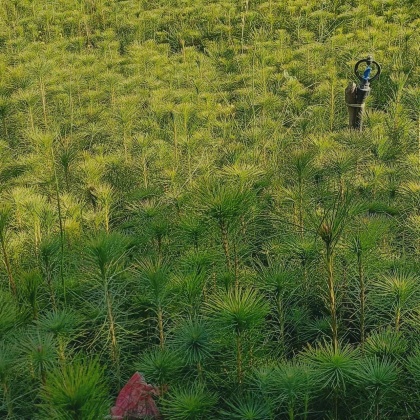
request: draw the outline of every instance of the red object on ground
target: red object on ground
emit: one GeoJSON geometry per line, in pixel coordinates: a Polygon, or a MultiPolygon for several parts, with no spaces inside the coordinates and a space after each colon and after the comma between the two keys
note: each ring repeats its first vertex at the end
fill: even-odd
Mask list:
{"type": "Polygon", "coordinates": [[[132,419],[160,419],[160,413],[153,398],[154,395],[158,395],[158,389],[147,383],[140,373],[136,372],[121,390],[117,398],[115,406],[111,410],[111,420],[132,419]]]}

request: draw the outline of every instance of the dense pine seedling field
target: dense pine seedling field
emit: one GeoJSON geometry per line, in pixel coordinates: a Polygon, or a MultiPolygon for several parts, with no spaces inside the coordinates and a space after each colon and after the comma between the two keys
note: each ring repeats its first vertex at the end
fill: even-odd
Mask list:
{"type": "MultiPolygon", "coordinates": [[[[152,387],[146,401],[156,405],[162,419],[309,419],[419,419],[420,401],[420,5],[417,0],[1,0],[0,13],[0,419],[103,419],[110,415],[119,392],[137,370],[152,387]],[[368,99],[363,132],[349,129],[343,89],[354,79],[353,64],[370,53],[384,68],[368,99]]],[[[111,418],[147,418],[140,401],[136,409],[111,418]]]]}

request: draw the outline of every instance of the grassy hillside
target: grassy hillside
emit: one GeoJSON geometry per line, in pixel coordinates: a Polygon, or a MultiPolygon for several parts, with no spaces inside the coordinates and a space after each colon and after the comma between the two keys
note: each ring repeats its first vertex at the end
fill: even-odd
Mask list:
{"type": "Polygon", "coordinates": [[[420,402],[420,6],[417,0],[326,1],[306,0],[165,0],[2,0],[0,10],[0,417],[8,419],[100,419],[108,415],[122,386],[137,369],[160,391],[156,401],[164,419],[416,419],[420,402]],[[384,69],[368,99],[363,132],[348,130],[344,89],[353,78],[353,63],[371,53],[384,69]]]}

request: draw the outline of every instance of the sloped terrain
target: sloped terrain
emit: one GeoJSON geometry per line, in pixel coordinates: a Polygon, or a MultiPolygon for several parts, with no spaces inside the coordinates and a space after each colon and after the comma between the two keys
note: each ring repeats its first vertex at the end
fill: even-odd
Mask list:
{"type": "Polygon", "coordinates": [[[214,1],[8,0],[0,3],[0,417],[10,419],[99,419],[108,416],[120,390],[137,370],[152,386],[156,403],[164,419],[416,419],[420,402],[420,266],[420,13],[417,0],[328,1],[214,1]],[[354,62],[371,54],[383,67],[382,75],[372,85],[362,132],[348,130],[344,90],[353,77],[354,62]]]}

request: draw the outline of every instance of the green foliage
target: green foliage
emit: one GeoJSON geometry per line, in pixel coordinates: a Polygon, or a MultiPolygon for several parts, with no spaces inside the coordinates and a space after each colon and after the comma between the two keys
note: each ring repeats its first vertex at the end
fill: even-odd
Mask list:
{"type": "Polygon", "coordinates": [[[0,211],[0,237],[3,242],[6,238],[5,237],[9,222],[11,221],[12,214],[12,210],[11,206],[8,206],[4,204],[2,204],[0,211]]]}
{"type": "Polygon", "coordinates": [[[101,280],[106,280],[117,272],[118,268],[120,268],[122,263],[122,259],[125,255],[128,247],[128,240],[123,236],[116,233],[109,234],[111,235],[102,234],[92,239],[88,246],[88,255],[90,260],[97,268],[101,280]]]}
{"type": "Polygon", "coordinates": [[[199,199],[202,204],[202,212],[219,223],[227,223],[232,222],[239,216],[245,213],[251,204],[252,196],[252,192],[246,189],[242,189],[238,186],[221,183],[220,181],[212,182],[210,181],[201,192],[200,190],[199,199]]]}
{"type": "Polygon", "coordinates": [[[308,405],[314,391],[315,384],[313,378],[311,369],[309,365],[304,363],[284,362],[276,366],[269,366],[256,370],[254,382],[256,387],[262,394],[265,398],[265,404],[270,403],[273,411],[282,415],[287,415],[291,420],[296,415],[300,413],[304,415],[308,415],[308,405]]]}
{"type": "Polygon", "coordinates": [[[180,378],[181,370],[183,366],[183,362],[180,354],[170,349],[154,348],[142,355],[140,362],[136,366],[139,372],[144,374],[148,381],[155,384],[165,387],[169,384],[176,383],[180,378]]]}
{"type": "Polygon", "coordinates": [[[372,283],[372,303],[375,307],[376,312],[382,316],[383,322],[387,321],[394,326],[395,331],[399,331],[404,325],[408,318],[413,316],[420,294],[417,277],[414,274],[397,271],[390,274],[382,276],[372,283]]]}
{"type": "Polygon", "coordinates": [[[6,292],[2,292],[0,295],[0,333],[2,337],[7,331],[12,329],[17,324],[19,312],[16,303],[13,299],[10,294],[6,292]]]}
{"type": "Polygon", "coordinates": [[[209,316],[211,320],[219,324],[228,331],[232,331],[236,334],[240,334],[246,331],[260,326],[263,322],[268,310],[267,306],[262,297],[255,290],[249,289],[235,289],[216,295],[212,301],[208,303],[209,316]]]}
{"type": "Polygon", "coordinates": [[[359,387],[366,393],[363,399],[367,400],[369,406],[364,411],[364,415],[376,418],[380,418],[380,412],[389,413],[396,403],[395,398],[395,389],[400,371],[396,363],[384,358],[373,357],[362,360],[358,369],[356,382],[359,387]]]}
{"type": "Polygon", "coordinates": [[[400,332],[396,332],[388,328],[387,329],[376,331],[372,331],[368,336],[365,343],[365,350],[368,354],[380,357],[386,357],[396,359],[403,357],[407,350],[408,346],[407,340],[404,337],[400,332]]]}
{"type": "Polygon", "coordinates": [[[358,360],[358,351],[353,349],[348,345],[343,345],[336,348],[331,347],[331,345],[325,343],[314,348],[310,348],[304,353],[304,358],[309,365],[312,371],[311,378],[318,393],[330,403],[329,410],[336,419],[342,410],[346,410],[345,404],[348,403],[347,395],[351,393],[351,389],[355,379],[358,360]]]}
{"type": "Polygon", "coordinates": [[[176,330],[172,339],[173,346],[180,353],[187,364],[192,365],[197,364],[201,365],[211,356],[213,351],[215,351],[215,345],[213,339],[214,334],[207,323],[200,319],[187,319],[176,330]]]}
{"type": "Polygon", "coordinates": [[[156,401],[165,418],[347,418],[352,419],[417,418],[418,394],[420,215],[419,17],[414,1],[264,1],[190,0],[42,2],[42,0],[0,2],[0,418],[103,418],[135,366],[144,373],[147,382],[161,389],[156,401]],[[372,53],[384,71],[372,85],[365,111],[363,132],[348,130],[343,91],[353,77],[354,62],[372,53]]]}
{"type": "Polygon", "coordinates": [[[418,349],[417,349],[414,354],[410,355],[407,359],[406,368],[409,373],[410,377],[414,382],[416,386],[416,389],[411,396],[409,403],[412,410],[414,416],[417,410],[418,401],[420,397],[419,387],[420,379],[420,353],[418,349]]]}
{"type": "Polygon", "coordinates": [[[43,384],[45,384],[47,373],[50,369],[57,365],[58,359],[57,344],[52,334],[46,333],[41,333],[37,331],[32,331],[31,333],[24,336],[19,340],[19,345],[22,356],[21,362],[23,367],[29,371],[32,378],[39,380],[43,384]]]}
{"type": "Polygon", "coordinates": [[[16,357],[13,353],[10,343],[4,341],[0,341],[0,381],[1,389],[0,394],[2,403],[0,407],[1,412],[4,406],[4,411],[7,412],[7,415],[12,416],[13,411],[12,398],[11,392],[9,387],[12,380],[13,376],[16,372],[14,368],[16,361],[16,357]]]}
{"type": "Polygon", "coordinates": [[[329,345],[325,344],[313,348],[309,348],[304,354],[306,362],[313,368],[313,379],[318,386],[320,390],[326,390],[328,395],[342,392],[344,395],[350,383],[354,380],[355,370],[357,363],[357,352],[348,345],[344,345],[337,350],[331,349],[329,345]]]}
{"type": "Polygon", "coordinates": [[[40,329],[40,330],[54,334],[56,336],[71,336],[71,334],[77,330],[80,323],[80,317],[75,313],[69,310],[64,310],[60,311],[55,311],[47,313],[41,317],[37,323],[40,329]]]}
{"type": "Polygon", "coordinates": [[[1,383],[5,383],[8,378],[11,374],[14,360],[12,350],[8,347],[6,347],[6,343],[5,342],[1,342],[0,347],[0,379],[1,383]]]}
{"type": "Polygon", "coordinates": [[[408,369],[410,373],[413,377],[416,383],[420,383],[420,352],[416,350],[416,353],[410,356],[408,359],[407,369],[408,369]]]}
{"type": "Polygon", "coordinates": [[[42,289],[43,278],[38,270],[32,270],[28,272],[22,273],[21,278],[21,283],[19,287],[21,298],[29,304],[31,308],[33,318],[36,319],[38,318],[40,296],[42,289]]]}
{"type": "Polygon", "coordinates": [[[257,397],[251,394],[242,397],[237,398],[233,401],[228,403],[229,409],[221,412],[221,416],[222,415],[228,418],[234,419],[247,420],[261,420],[270,418],[270,413],[269,409],[264,401],[257,397]]]}
{"type": "Polygon", "coordinates": [[[172,419],[183,419],[196,420],[201,419],[209,415],[215,407],[217,400],[216,394],[208,391],[199,383],[193,383],[192,385],[183,387],[178,387],[169,392],[164,401],[163,410],[165,415],[172,419]]]}
{"type": "Polygon", "coordinates": [[[145,259],[140,262],[138,269],[139,269],[139,274],[142,287],[142,294],[145,294],[150,300],[155,309],[161,306],[164,301],[168,297],[170,276],[170,268],[168,264],[158,259],[145,259]]]}
{"type": "Polygon", "coordinates": [[[103,372],[104,368],[100,366],[98,360],[85,360],[76,358],[72,363],[60,368],[56,368],[47,375],[45,383],[41,390],[41,411],[40,418],[49,419],[97,419],[106,414],[108,410],[107,390],[103,380],[103,372]]]}

